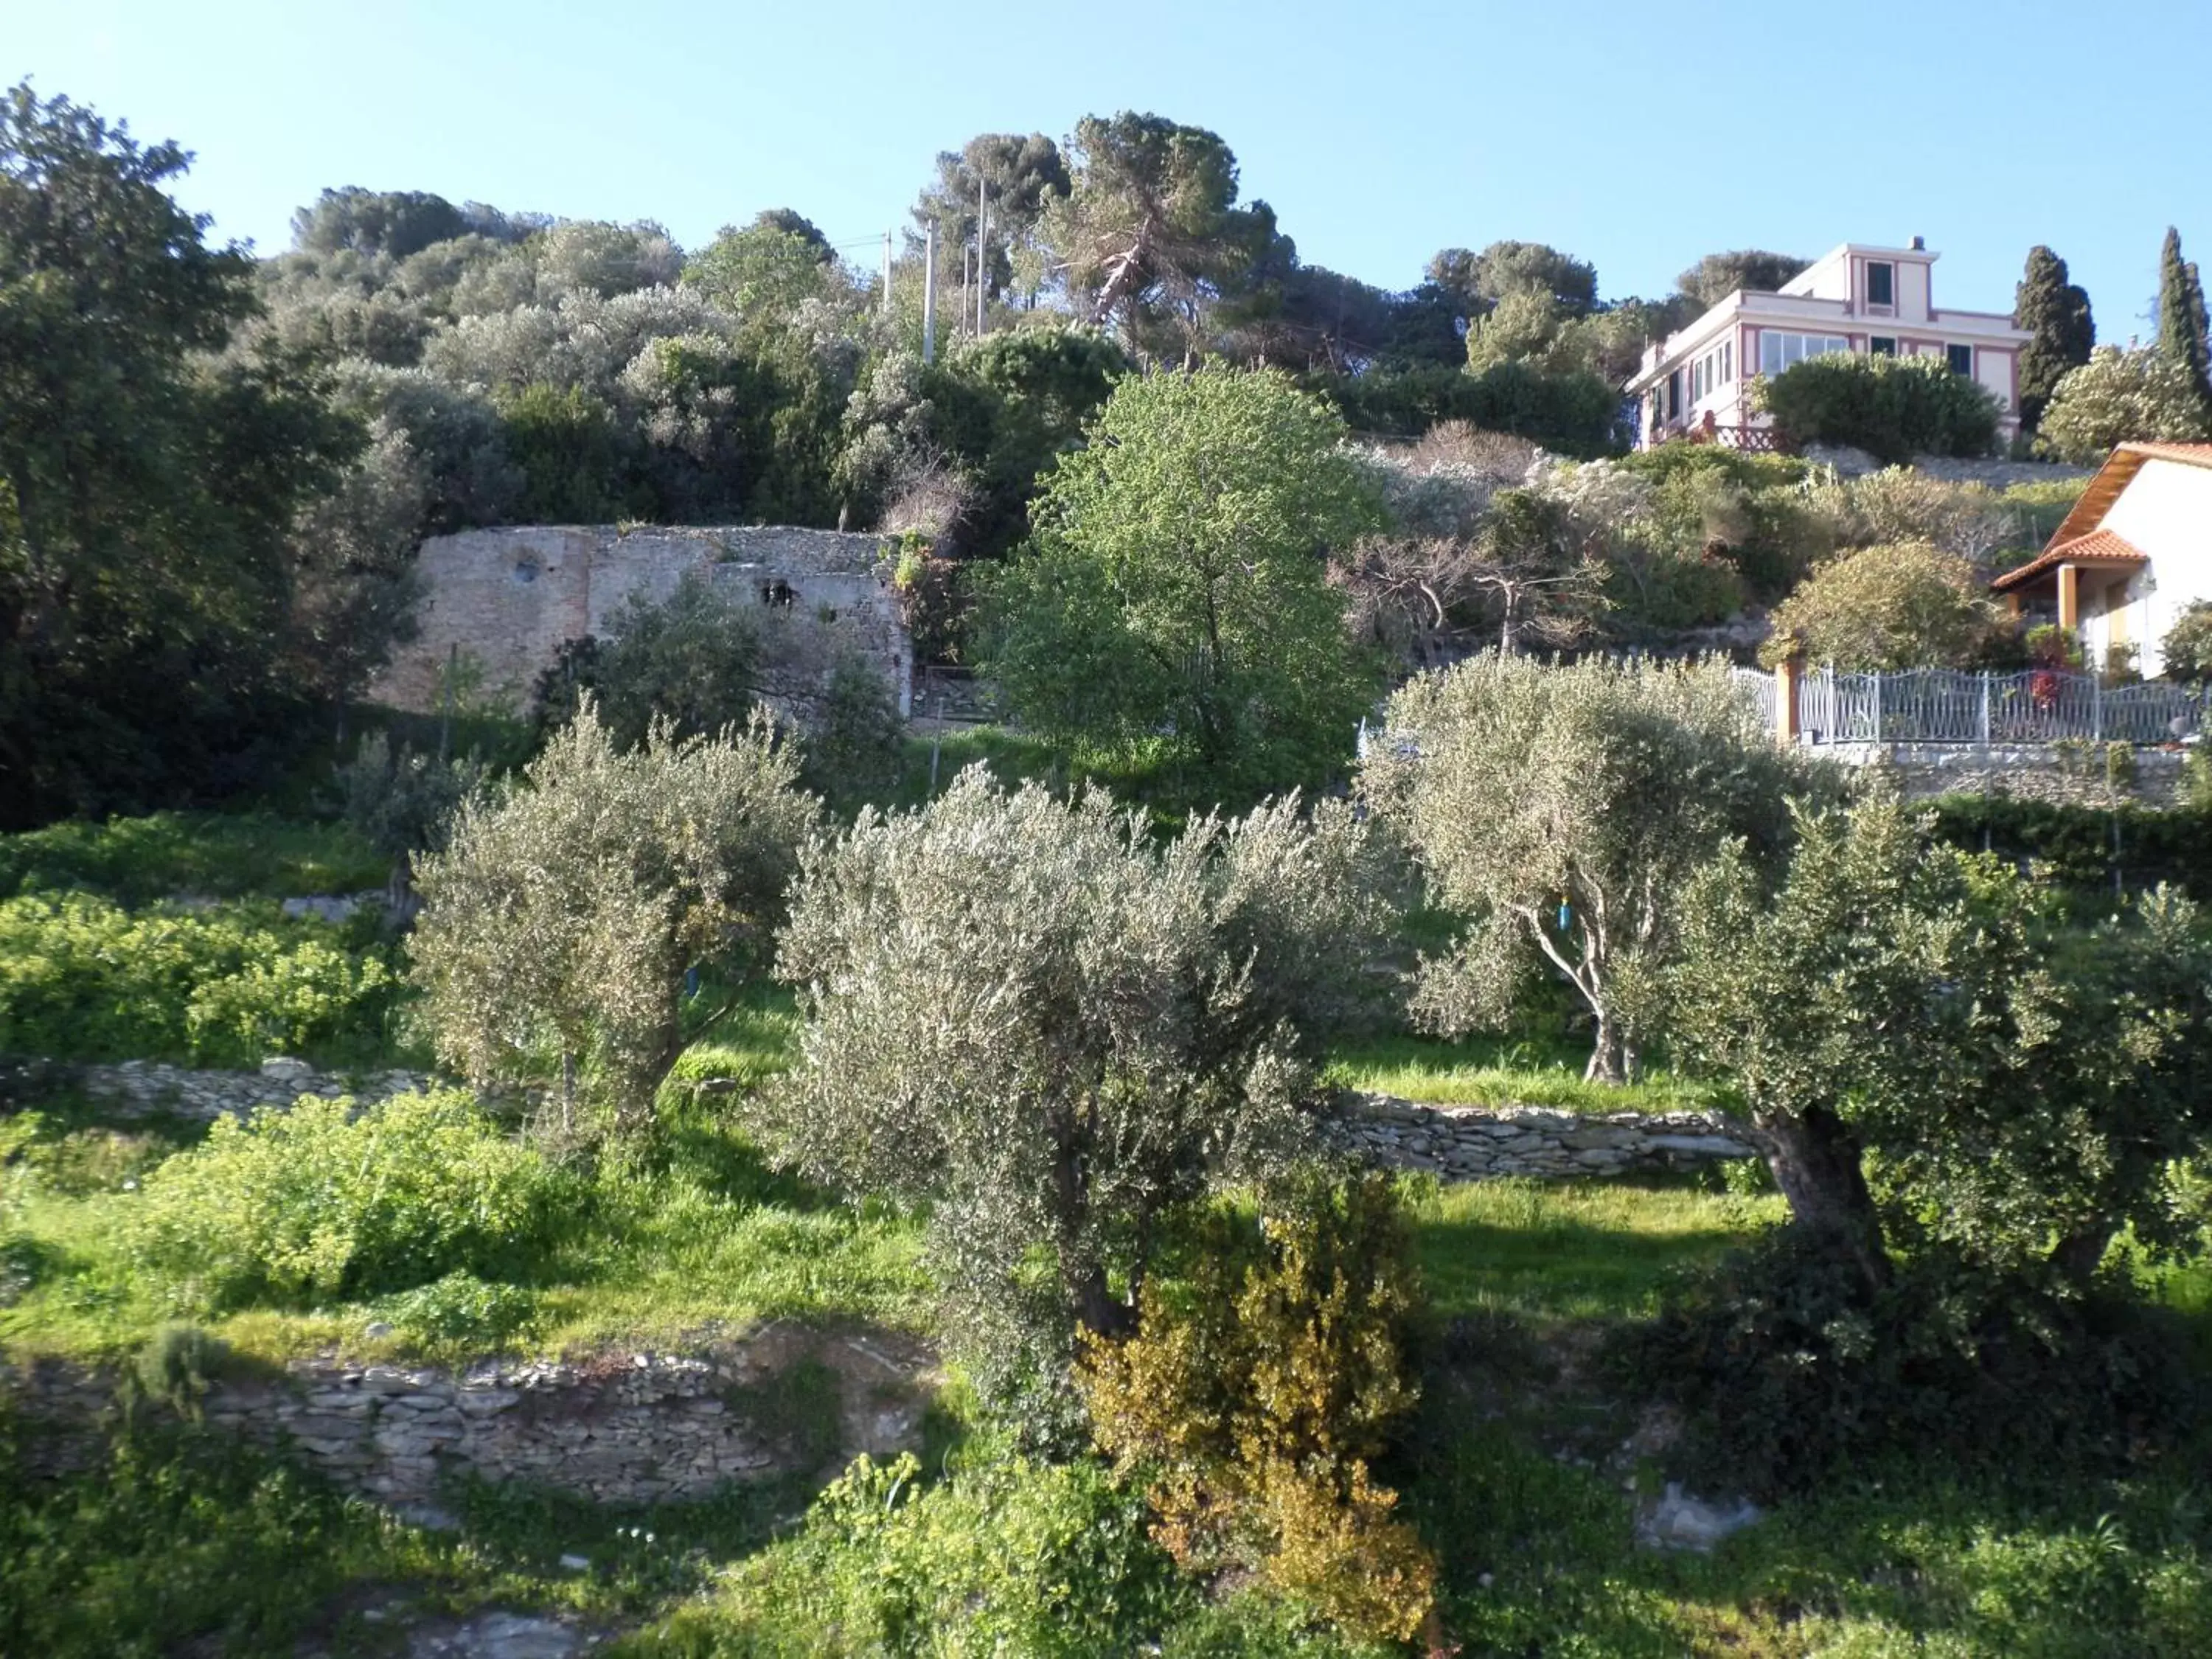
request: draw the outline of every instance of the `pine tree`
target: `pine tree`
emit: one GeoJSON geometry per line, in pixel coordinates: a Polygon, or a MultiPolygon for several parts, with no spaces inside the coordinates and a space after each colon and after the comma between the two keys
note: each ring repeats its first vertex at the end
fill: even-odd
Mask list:
{"type": "Polygon", "coordinates": [[[2186,370],[2203,402],[2212,406],[2212,343],[2208,343],[2206,302],[2197,266],[2183,258],[2179,231],[2170,227],[2162,249],[2159,302],[2159,351],[2186,370]]]}
{"type": "Polygon", "coordinates": [[[2034,337],[2022,350],[2018,365],[2020,412],[2022,432],[2032,434],[2039,426],[2045,408],[2059,380],[2070,370],[2088,362],[2096,335],[2089,299],[2084,289],[2070,283],[2066,261],[2041,244],[2029,251],[2023,280],[2016,287],[2014,326],[2030,331],[2034,337]]]}

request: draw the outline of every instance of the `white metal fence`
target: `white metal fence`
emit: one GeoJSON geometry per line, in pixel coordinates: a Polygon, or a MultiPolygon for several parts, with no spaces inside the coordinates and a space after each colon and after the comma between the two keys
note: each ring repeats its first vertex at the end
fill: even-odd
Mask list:
{"type": "MultiPolygon", "coordinates": [[[[2158,681],[2108,687],[2096,676],[2042,669],[2009,673],[1978,673],[1933,669],[1875,673],[1841,673],[1824,668],[1803,673],[1796,686],[1796,725],[1801,741],[1814,744],[1869,742],[1980,744],[2044,744],[2068,740],[2160,744],[2197,734],[2206,716],[2207,690],[2158,681]]],[[[1772,726],[1776,696],[1773,680],[1767,679],[1759,706],[1772,726]]]]}

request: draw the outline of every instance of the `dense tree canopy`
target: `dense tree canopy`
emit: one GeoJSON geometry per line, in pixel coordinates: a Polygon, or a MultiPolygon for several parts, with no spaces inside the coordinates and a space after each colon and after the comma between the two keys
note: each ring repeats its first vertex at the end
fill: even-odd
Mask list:
{"type": "Polygon", "coordinates": [[[1678,293],[1701,308],[1709,307],[1738,290],[1774,292],[1809,267],[1810,260],[1763,250],[1744,249],[1706,254],[1697,264],[1685,270],[1677,278],[1678,293]]]}
{"type": "Polygon", "coordinates": [[[1051,202],[1045,215],[1045,235],[1064,264],[1067,285],[1082,319],[1096,325],[1114,325],[1132,352],[1179,360],[1202,349],[1213,301],[1234,292],[1274,234],[1273,215],[1263,202],[1240,208],[1238,170],[1234,154],[1218,135],[1154,116],[1125,112],[1109,118],[1089,117],[1079,123],[1069,148],[1071,190],[1051,202]]]}
{"type": "Polygon", "coordinates": [[[863,817],[851,836],[807,854],[777,963],[809,1016],[798,1062],[766,1109],[784,1156],[840,1186],[927,1204],[937,1261],[985,1386],[1001,1397],[1063,1387],[1077,1326],[1103,1335],[1126,1334],[1174,1206],[1228,1178],[1267,1169],[1310,1142],[1306,1090],[1321,1044],[1362,1011],[1362,963],[1388,924],[1366,830],[1340,805],[1307,814],[1291,800],[1231,822],[1197,820],[1163,848],[1145,822],[1094,792],[1071,804],[1034,785],[1005,794],[975,767],[921,812],[863,817]]]}
{"type": "Polygon", "coordinates": [[[1036,507],[1034,541],[994,587],[997,618],[988,664],[1024,720],[1104,760],[1157,763],[1194,772],[1194,786],[1226,792],[1322,781],[1347,752],[1357,721],[1376,689],[1376,664],[1346,635],[1344,596],[1327,582],[1326,552],[1380,525],[1380,505],[1368,477],[1342,449],[1343,428],[1332,411],[1275,371],[1207,367],[1193,373],[1157,373],[1121,380],[1079,448],[1061,458],[1036,507]]]}
{"type": "Polygon", "coordinates": [[[2212,334],[2209,334],[2206,299],[2197,266],[2184,258],[2179,231],[2169,227],[2161,253],[2158,307],[2157,349],[2185,374],[2199,402],[2212,410],[2212,334]]]}
{"type": "Polygon", "coordinates": [[[258,310],[246,252],[205,244],[204,227],[165,193],[188,159],[174,144],[143,145],[64,99],[41,100],[23,85],[0,96],[0,823],[212,784],[277,734],[294,699],[326,689],[343,665],[318,661],[301,606],[367,628],[390,608],[356,610],[350,559],[374,565],[380,549],[295,542],[295,519],[338,477],[364,434],[327,407],[292,357],[280,349],[216,357],[258,310]]]}
{"type": "Polygon", "coordinates": [[[1688,908],[1684,891],[1696,872],[1735,838],[1767,854],[1787,844],[1795,771],[1722,665],[1587,659],[1564,667],[1489,653],[1410,683],[1391,698],[1384,729],[1369,743],[1359,777],[1362,794],[1414,849],[1435,902],[1465,924],[1449,951],[1423,962],[1418,1009],[1434,1028],[1449,1033],[1503,1027],[1532,966],[1565,981],[1595,1024],[1589,1076],[1613,1082],[1632,1076],[1655,1024],[1657,974],[1673,957],[1688,908]]]}
{"type": "Polygon", "coordinates": [[[2115,445],[2129,441],[2193,441],[2212,437],[2212,418],[2185,365],[2156,349],[2123,349],[2109,346],[2094,349],[2087,363],[2067,373],[2058,383],[2045,410],[2038,434],[2044,449],[2061,459],[2085,465],[2100,465],[2115,445]]]}
{"type": "Polygon", "coordinates": [[[2023,278],[2016,289],[2014,324],[2035,337],[2022,349],[2018,363],[2019,412],[2022,432],[2033,434],[2058,383],[2071,369],[2087,362],[2096,337],[2087,293],[2069,281],[2066,262],[2041,245],[2030,250],[2023,278]]]}

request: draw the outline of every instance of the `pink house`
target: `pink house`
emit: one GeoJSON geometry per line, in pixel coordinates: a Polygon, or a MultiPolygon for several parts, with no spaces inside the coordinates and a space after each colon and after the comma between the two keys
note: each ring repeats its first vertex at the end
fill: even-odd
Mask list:
{"type": "Polygon", "coordinates": [[[1700,430],[1742,447],[1767,448],[1769,420],[1749,408],[1748,383],[1753,375],[1773,377],[1806,357],[1836,352],[1936,356],[1986,387],[1998,399],[2004,437],[2017,430],[2017,356],[2033,335],[2013,325],[2009,314],[1937,308],[1934,302],[1932,266],[1938,257],[1917,236],[1904,248],[1847,243],[1832,250],[1775,293],[1738,290],[1718,302],[1694,322],[1646,349],[1641,368],[1626,388],[1638,402],[1638,447],[1700,430]]]}

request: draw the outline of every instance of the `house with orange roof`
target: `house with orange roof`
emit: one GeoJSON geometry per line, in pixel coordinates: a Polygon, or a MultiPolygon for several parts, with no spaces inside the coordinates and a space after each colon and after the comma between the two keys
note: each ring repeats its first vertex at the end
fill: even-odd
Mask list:
{"type": "Polygon", "coordinates": [[[2146,677],[2162,672],[2162,641],[2184,610],[2194,602],[2212,600],[2212,443],[2130,442],[2116,447],[2042,552],[2031,562],[2000,575],[1990,584],[2016,614],[2046,616],[2080,637],[2087,660],[2109,666],[2130,659],[2146,677]]]}

